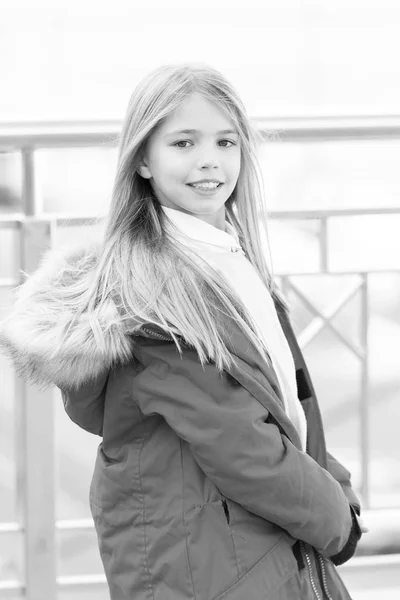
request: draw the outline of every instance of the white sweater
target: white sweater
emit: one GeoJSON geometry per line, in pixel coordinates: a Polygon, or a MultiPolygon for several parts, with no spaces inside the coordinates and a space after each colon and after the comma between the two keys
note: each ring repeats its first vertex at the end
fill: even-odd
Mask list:
{"type": "Polygon", "coordinates": [[[297,395],[295,368],[291,352],[278,318],[273,300],[267,288],[259,276],[256,270],[247,258],[239,244],[237,233],[229,223],[225,221],[225,232],[189,214],[168,207],[162,206],[164,212],[174,224],[178,231],[170,229],[171,234],[177,239],[192,249],[204,259],[228,281],[249,311],[257,326],[260,338],[269,354],[281,388],[286,412],[298,431],[303,450],[305,450],[307,429],[305,415],[297,395]]]}

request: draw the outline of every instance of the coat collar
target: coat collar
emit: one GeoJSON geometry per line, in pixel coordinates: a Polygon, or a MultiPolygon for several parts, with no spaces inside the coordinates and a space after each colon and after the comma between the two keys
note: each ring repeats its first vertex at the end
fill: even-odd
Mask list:
{"type": "Polygon", "coordinates": [[[190,214],[177,210],[168,207],[162,206],[164,212],[170,221],[167,225],[171,230],[171,223],[174,228],[171,233],[183,243],[192,246],[198,243],[208,245],[221,251],[235,252],[242,250],[240,245],[236,229],[225,220],[225,232],[190,214]]]}

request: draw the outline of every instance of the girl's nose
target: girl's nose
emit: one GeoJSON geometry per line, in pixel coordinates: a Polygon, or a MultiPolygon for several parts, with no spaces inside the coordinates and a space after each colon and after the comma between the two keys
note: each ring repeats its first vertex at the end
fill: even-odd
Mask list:
{"type": "Polygon", "coordinates": [[[199,167],[202,169],[211,168],[215,168],[219,166],[219,162],[217,158],[209,156],[209,157],[201,159],[199,162],[199,167]]]}
{"type": "Polygon", "coordinates": [[[207,148],[204,147],[202,152],[199,154],[198,165],[200,169],[214,168],[219,166],[219,158],[217,154],[217,150],[213,147],[208,146],[207,148]]]}

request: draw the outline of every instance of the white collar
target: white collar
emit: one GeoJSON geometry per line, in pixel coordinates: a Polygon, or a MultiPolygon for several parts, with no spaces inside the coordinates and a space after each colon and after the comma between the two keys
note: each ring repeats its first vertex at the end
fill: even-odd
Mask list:
{"type": "Polygon", "coordinates": [[[190,214],[161,205],[164,212],[177,228],[182,237],[221,248],[230,252],[236,252],[241,250],[237,233],[232,225],[225,221],[225,232],[190,214]]]}

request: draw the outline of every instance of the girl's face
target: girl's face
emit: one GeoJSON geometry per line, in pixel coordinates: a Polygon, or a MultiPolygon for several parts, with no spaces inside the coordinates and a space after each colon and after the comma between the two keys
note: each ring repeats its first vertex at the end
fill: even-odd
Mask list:
{"type": "Polygon", "coordinates": [[[241,162],[240,138],[233,123],[216,104],[212,103],[199,93],[194,93],[149,137],[139,172],[141,176],[148,179],[157,198],[162,205],[190,214],[224,231],[225,215],[225,203],[232,193],[238,180],[241,162]],[[201,185],[201,181],[209,182],[201,185]]]}

